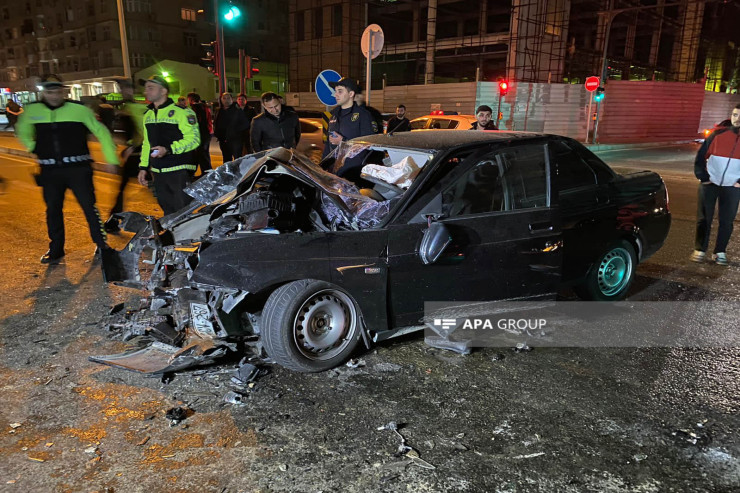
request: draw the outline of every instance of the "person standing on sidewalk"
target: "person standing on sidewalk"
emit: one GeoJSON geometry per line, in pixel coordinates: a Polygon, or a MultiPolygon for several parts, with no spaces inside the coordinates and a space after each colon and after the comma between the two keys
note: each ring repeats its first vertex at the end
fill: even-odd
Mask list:
{"type": "Polygon", "coordinates": [[[700,180],[698,198],[695,250],[690,259],[695,262],[701,262],[705,259],[715,207],[718,203],[718,216],[719,224],[713,259],[716,264],[724,266],[728,265],[726,250],[733,231],[733,224],[740,201],[740,103],[731,112],[731,127],[719,129],[707,138],[697,154],[694,167],[695,176],[700,180]]]}
{"type": "MultiPolygon", "coordinates": [[[[147,110],[147,106],[143,104],[134,102],[134,87],[131,79],[121,77],[116,80],[123,99],[123,106],[119,115],[126,141],[126,147],[121,154],[124,162],[122,177],[115,203],[111,210],[110,215],[122,212],[124,203],[124,192],[130,178],[137,178],[139,171],[139,166],[143,141],[143,122],[144,114],[147,110]]],[[[117,221],[108,220],[105,224],[106,231],[110,233],[117,233],[120,229],[117,221]]]]}
{"type": "Polygon", "coordinates": [[[168,95],[169,86],[166,80],[158,75],[152,75],[144,84],[145,97],[151,102],[144,116],[144,136],[138,180],[142,186],[148,186],[148,173],[152,173],[158,202],[166,216],[183,208],[190,202],[190,198],[184,191],[196,169],[193,153],[200,143],[200,139],[196,116],[191,110],[178,107],[168,95]]]}
{"type": "Polygon", "coordinates": [[[212,124],[210,120],[210,112],[207,106],[202,102],[199,94],[192,92],[187,95],[189,105],[191,109],[196,115],[200,137],[200,143],[195,152],[197,156],[195,160],[201,171],[201,174],[211,171],[212,167],[210,153],[211,134],[212,124]]]}
{"type": "Polygon", "coordinates": [[[66,90],[60,79],[55,76],[48,76],[41,81],[41,101],[27,105],[17,124],[18,137],[28,150],[36,155],[41,168],[36,182],[42,187],[46,210],[47,229],[50,241],[48,251],[40,258],[43,264],[57,263],[64,255],[65,236],[63,207],[66,189],[72,190],[83,211],[89,226],[91,237],[100,251],[108,248],[105,231],[96,204],[90,153],[87,141],[88,132],[92,132],[101,144],[106,161],[110,164],[119,164],[115,143],[105,126],[97,120],[93,111],[83,105],[65,99],[66,90]]]}
{"type": "Polygon", "coordinates": [[[242,141],[244,133],[248,126],[245,114],[233,101],[232,95],[228,92],[222,94],[220,99],[221,105],[216,117],[214,125],[215,129],[215,134],[218,139],[223,158],[224,163],[234,160],[242,156],[242,141]]]}
{"type": "Polygon", "coordinates": [[[284,109],[281,104],[278,95],[272,92],[266,92],[260,97],[265,111],[253,119],[250,138],[252,147],[255,152],[281,147],[292,149],[296,148],[301,136],[300,122],[296,113],[284,109]]]}

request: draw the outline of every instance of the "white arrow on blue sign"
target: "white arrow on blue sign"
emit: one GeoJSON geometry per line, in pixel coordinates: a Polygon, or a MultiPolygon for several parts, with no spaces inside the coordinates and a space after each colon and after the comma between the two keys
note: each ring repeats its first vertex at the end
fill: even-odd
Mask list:
{"type": "Polygon", "coordinates": [[[340,74],[332,70],[323,70],[317,77],[315,83],[315,89],[319,100],[326,106],[332,106],[336,105],[336,100],[334,94],[334,89],[329,86],[329,82],[335,82],[340,80],[341,78],[340,74]]]}

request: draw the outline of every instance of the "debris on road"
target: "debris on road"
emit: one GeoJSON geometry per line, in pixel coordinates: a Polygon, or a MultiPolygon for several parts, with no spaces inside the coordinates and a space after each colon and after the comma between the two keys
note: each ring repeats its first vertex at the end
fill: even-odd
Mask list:
{"type": "Polygon", "coordinates": [[[532,351],[534,349],[525,343],[517,343],[516,347],[512,348],[513,351],[517,353],[528,352],[532,351]]]}
{"type": "Polygon", "coordinates": [[[513,457],[513,459],[528,459],[538,457],[546,454],[544,453],[546,452],[537,452],[539,453],[535,453],[523,455],[518,455],[513,457]]]}
{"type": "Polygon", "coordinates": [[[398,426],[396,422],[392,421],[376,429],[379,431],[386,430],[391,430],[401,439],[401,443],[398,448],[394,456],[399,457],[404,456],[411,459],[412,463],[420,467],[433,470],[437,468],[421,458],[417,450],[407,444],[405,438],[398,430],[398,426]]]}
{"type": "Polygon", "coordinates": [[[192,410],[182,407],[174,407],[166,411],[165,418],[171,421],[170,426],[175,426],[192,414],[192,410]]]}
{"type": "Polygon", "coordinates": [[[246,395],[234,391],[230,391],[225,394],[223,399],[225,403],[240,405],[244,404],[244,399],[246,395]]]}
{"type": "Polygon", "coordinates": [[[441,336],[435,336],[425,335],[424,342],[431,347],[439,349],[448,350],[455,352],[462,355],[469,355],[472,351],[472,341],[469,340],[465,341],[457,341],[441,336]]]}
{"type": "Polygon", "coordinates": [[[364,367],[366,366],[366,363],[364,359],[350,359],[346,364],[347,367],[353,369],[364,367]]]}

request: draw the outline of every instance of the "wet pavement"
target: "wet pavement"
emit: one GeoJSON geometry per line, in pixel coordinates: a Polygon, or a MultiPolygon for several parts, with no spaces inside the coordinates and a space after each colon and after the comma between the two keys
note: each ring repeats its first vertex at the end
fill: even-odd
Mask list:
{"type": "MultiPolygon", "coordinates": [[[[320,374],[295,374],[273,366],[250,387],[231,381],[238,357],[213,367],[179,373],[165,380],[89,363],[88,356],[120,352],[126,348],[102,323],[111,307],[119,303],[136,304],[143,293],[103,285],[80,208],[71,199],[66,203],[68,254],[63,264],[47,268],[37,263],[45,243],[40,192],[28,181],[29,164],[0,157],[9,187],[0,197],[0,270],[3,274],[0,337],[0,491],[109,492],[429,491],[516,492],[730,492],[740,490],[740,350],[736,348],[541,348],[516,353],[509,347],[480,349],[465,357],[425,346],[420,335],[408,335],[357,355],[356,369],[345,366],[320,374]],[[184,408],[184,419],[176,423],[166,417],[169,409],[184,408]],[[223,401],[229,391],[241,395],[241,405],[223,401]]],[[[669,168],[683,154],[662,153],[675,221],[665,247],[640,268],[630,298],[654,300],[738,300],[740,284],[739,242],[731,244],[729,268],[687,262],[692,242],[695,183],[685,176],[685,168],[669,168]]],[[[156,212],[146,189],[134,186],[129,200],[133,209],[156,212]]],[[[101,210],[112,203],[114,182],[98,176],[101,210]]],[[[640,154],[617,158],[622,166],[641,166],[640,154]]],[[[122,236],[110,239],[119,248],[126,241],[122,236]]]]}

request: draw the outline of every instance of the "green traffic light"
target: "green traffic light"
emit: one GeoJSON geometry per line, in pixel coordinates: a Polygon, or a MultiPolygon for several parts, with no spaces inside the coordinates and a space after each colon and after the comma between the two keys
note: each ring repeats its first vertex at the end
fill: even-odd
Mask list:
{"type": "Polygon", "coordinates": [[[224,15],[225,20],[230,21],[234,20],[236,18],[241,16],[241,13],[239,9],[235,6],[231,6],[227,12],[224,15]]]}

